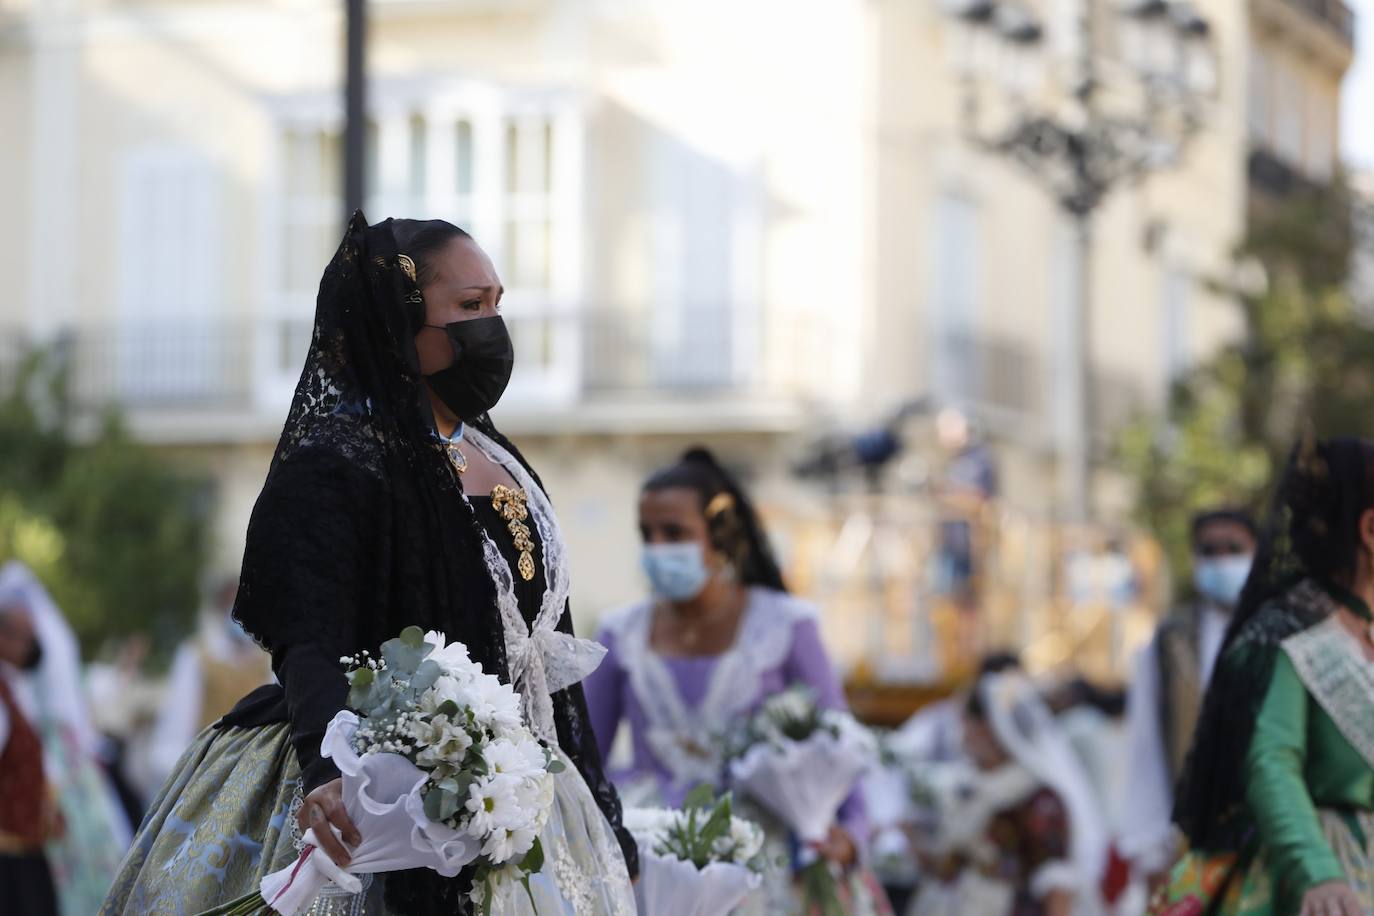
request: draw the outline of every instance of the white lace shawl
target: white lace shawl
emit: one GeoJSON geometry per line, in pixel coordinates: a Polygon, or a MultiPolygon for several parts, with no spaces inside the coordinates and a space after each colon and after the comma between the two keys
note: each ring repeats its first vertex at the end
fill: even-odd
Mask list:
{"type": "Polygon", "coordinates": [[[645,601],[612,615],[605,626],[615,639],[618,658],[646,718],[646,741],[657,762],[670,772],[674,791],[684,791],[701,782],[718,780],[721,770],[721,739],[734,721],[752,708],[760,698],[762,674],[781,665],[792,648],[797,621],[817,616],[814,607],[787,594],[764,588],[750,588],[747,606],[733,645],[718,657],[699,705],[691,707],[684,701],[665,659],[650,648],[649,639],[654,603],[645,601]]]}
{"type": "Polygon", "coordinates": [[[531,729],[539,737],[556,746],[557,740],[551,694],[581,681],[599,665],[607,650],[592,640],[579,639],[555,629],[566,610],[571,586],[569,563],[564,542],[550,502],[525,468],[503,447],[471,426],[467,428],[464,439],[509,473],[526,494],[530,515],[539,535],[546,586],[539,611],[532,625],[527,625],[519,609],[513,572],[495,542],[483,531],[484,560],[496,587],[496,595],[504,630],[508,667],[513,686],[522,697],[522,710],[531,729]]]}

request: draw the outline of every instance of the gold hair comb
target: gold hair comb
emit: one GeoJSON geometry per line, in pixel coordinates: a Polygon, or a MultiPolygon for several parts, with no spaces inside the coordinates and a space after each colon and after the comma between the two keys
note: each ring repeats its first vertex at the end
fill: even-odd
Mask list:
{"type": "Polygon", "coordinates": [[[404,254],[398,255],[398,265],[406,275],[412,282],[417,282],[417,275],[416,266],[412,258],[404,254]]]}
{"type": "Polygon", "coordinates": [[[727,492],[721,492],[711,499],[707,505],[705,511],[705,517],[709,520],[713,520],[722,513],[733,510],[735,506],[735,502],[733,496],[727,492]]]}

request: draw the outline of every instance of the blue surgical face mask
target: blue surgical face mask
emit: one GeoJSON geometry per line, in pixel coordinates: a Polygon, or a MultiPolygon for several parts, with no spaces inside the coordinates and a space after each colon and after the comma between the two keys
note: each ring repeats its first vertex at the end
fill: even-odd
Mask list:
{"type": "Polygon", "coordinates": [[[1194,566],[1194,583],[1200,595],[1226,608],[1235,608],[1249,574],[1253,558],[1249,553],[1196,560],[1194,566]]]}
{"type": "Polygon", "coordinates": [[[642,552],[641,564],[655,594],[672,601],[687,601],[700,595],[710,579],[710,573],[706,565],[702,546],[696,542],[645,545],[642,552]]]}
{"type": "Polygon", "coordinates": [[[225,618],[224,631],[232,644],[244,646],[253,644],[253,639],[243,628],[237,621],[232,618],[225,618]]]}

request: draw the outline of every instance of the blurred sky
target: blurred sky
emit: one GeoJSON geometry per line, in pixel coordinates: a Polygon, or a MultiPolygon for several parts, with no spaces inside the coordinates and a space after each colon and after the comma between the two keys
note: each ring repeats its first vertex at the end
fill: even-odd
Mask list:
{"type": "Polygon", "coordinates": [[[1347,79],[1342,120],[1344,135],[1343,145],[1347,159],[1353,164],[1364,169],[1374,169],[1374,0],[1349,0],[1357,13],[1358,28],[1356,61],[1347,79]]]}

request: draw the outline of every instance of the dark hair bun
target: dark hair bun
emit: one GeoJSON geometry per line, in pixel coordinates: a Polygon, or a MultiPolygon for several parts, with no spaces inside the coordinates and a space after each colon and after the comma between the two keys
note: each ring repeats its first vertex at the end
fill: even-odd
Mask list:
{"type": "Polygon", "coordinates": [[[689,448],[683,453],[680,460],[684,463],[697,463],[719,468],[719,464],[711,451],[703,446],[697,445],[689,448]]]}

